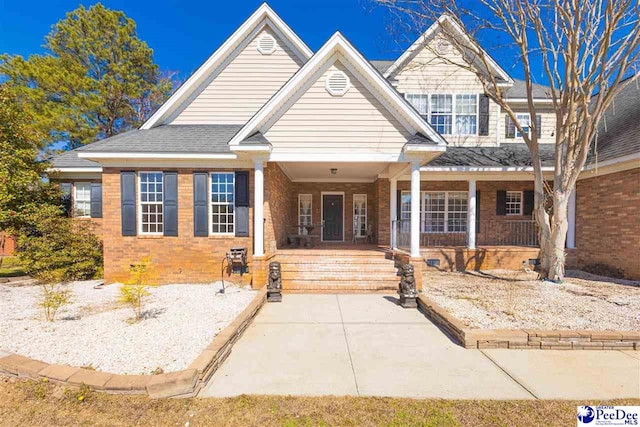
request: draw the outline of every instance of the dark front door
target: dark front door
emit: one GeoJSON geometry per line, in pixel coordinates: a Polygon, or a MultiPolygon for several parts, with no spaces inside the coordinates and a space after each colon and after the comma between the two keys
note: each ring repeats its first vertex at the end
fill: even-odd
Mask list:
{"type": "Polygon", "coordinates": [[[323,214],[324,226],[322,231],[323,235],[323,241],[343,241],[343,195],[323,195],[323,214]]]}

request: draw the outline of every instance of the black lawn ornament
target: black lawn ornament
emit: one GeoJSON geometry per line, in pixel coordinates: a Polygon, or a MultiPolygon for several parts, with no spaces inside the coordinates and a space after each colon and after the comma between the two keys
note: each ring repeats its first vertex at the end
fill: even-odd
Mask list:
{"type": "Polygon", "coordinates": [[[404,308],[417,308],[417,300],[416,302],[417,295],[413,264],[404,264],[401,268],[401,277],[398,294],[400,299],[399,304],[404,308]]]}
{"type": "Polygon", "coordinates": [[[278,261],[274,261],[269,263],[268,283],[267,288],[267,302],[282,302],[282,289],[281,266],[278,261]]]}

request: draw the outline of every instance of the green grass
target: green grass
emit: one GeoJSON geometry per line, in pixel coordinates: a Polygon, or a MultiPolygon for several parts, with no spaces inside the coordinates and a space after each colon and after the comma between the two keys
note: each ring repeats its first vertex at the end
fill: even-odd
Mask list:
{"type": "Polygon", "coordinates": [[[23,269],[19,264],[17,257],[10,256],[12,257],[5,257],[2,261],[2,265],[0,268],[0,278],[23,276],[26,274],[23,269]]]}

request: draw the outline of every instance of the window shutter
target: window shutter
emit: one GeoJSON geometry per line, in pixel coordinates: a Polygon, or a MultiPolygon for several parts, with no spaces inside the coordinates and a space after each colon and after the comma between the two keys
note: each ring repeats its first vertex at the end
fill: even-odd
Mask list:
{"type": "Polygon", "coordinates": [[[194,210],[194,237],[207,237],[209,233],[208,218],[208,174],[205,172],[193,172],[193,188],[194,210]]]}
{"type": "Polygon", "coordinates": [[[401,190],[397,190],[396,209],[397,220],[400,220],[401,218],[401,210],[402,196],[402,192],[401,190]]]}
{"type": "Polygon", "coordinates": [[[541,115],[537,115],[535,116],[536,120],[536,126],[537,134],[538,138],[540,138],[542,134],[541,119],[541,115]]]}
{"type": "Polygon", "coordinates": [[[481,203],[480,196],[480,190],[477,190],[476,193],[476,234],[480,233],[480,201],[481,203]]]}
{"type": "Polygon", "coordinates": [[[238,237],[249,237],[249,224],[250,220],[249,215],[249,201],[250,197],[249,182],[249,172],[244,171],[235,172],[235,235],[238,237]]]}
{"type": "Polygon", "coordinates": [[[93,218],[102,218],[103,215],[102,210],[102,183],[92,183],[90,193],[90,216],[93,218]]]}
{"type": "Polygon", "coordinates": [[[121,206],[122,236],[135,236],[137,231],[136,222],[136,205],[135,172],[121,172],[121,206]]]}
{"type": "Polygon", "coordinates": [[[479,94],[479,136],[489,136],[489,97],[484,94],[479,94]]]}
{"type": "Polygon", "coordinates": [[[61,197],[61,202],[64,212],[66,216],[71,216],[72,212],[72,198],[71,194],[72,190],[72,184],[67,182],[68,183],[60,183],[59,186],[62,194],[61,197]]]}
{"type": "Polygon", "coordinates": [[[534,207],[534,191],[530,190],[528,190],[523,192],[523,215],[532,215],[534,207]]]}
{"type": "Polygon", "coordinates": [[[501,216],[507,215],[506,214],[506,191],[504,190],[499,190],[498,192],[497,190],[496,207],[496,215],[501,216]]]}
{"type": "Polygon", "coordinates": [[[509,116],[507,116],[509,115],[505,116],[505,138],[514,139],[515,137],[515,125],[509,116]]]}
{"type": "Polygon", "coordinates": [[[177,172],[163,172],[163,216],[164,222],[163,226],[164,232],[164,236],[178,236],[178,176],[177,172]]]}

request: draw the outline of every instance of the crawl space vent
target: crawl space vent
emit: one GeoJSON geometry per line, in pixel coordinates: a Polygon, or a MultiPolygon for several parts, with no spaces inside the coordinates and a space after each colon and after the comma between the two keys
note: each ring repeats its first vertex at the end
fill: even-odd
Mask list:
{"type": "Polygon", "coordinates": [[[326,80],[326,89],[331,95],[336,96],[341,96],[345,94],[349,89],[350,85],[350,81],[348,77],[344,72],[340,71],[336,71],[329,74],[326,80]]]}
{"type": "Polygon", "coordinates": [[[260,53],[264,55],[268,55],[273,53],[276,48],[276,41],[274,37],[269,34],[265,34],[260,36],[257,42],[258,47],[257,48],[260,53]]]}

